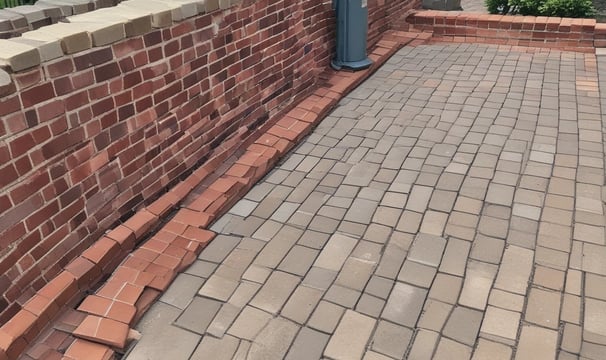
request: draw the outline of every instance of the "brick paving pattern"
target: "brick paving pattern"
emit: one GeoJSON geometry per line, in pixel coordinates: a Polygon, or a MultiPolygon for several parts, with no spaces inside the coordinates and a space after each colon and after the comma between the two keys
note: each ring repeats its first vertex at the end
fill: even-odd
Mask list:
{"type": "Polygon", "coordinates": [[[405,359],[602,359],[606,351],[606,251],[603,207],[604,155],[602,113],[606,112],[599,89],[606,87],[606,58],[588,54],[555,51],[529,52],[515,48],[486,45],[460,44],[405,47],[343,101],[290,155],[211,228],[219,234],[141,320],[138,329],[144,334],[125,359],[361,359],[368,360],[405,359]]]}

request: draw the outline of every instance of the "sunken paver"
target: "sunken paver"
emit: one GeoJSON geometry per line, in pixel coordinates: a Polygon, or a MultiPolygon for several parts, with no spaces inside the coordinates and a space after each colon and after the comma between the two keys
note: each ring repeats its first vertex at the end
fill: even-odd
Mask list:
{"type": "Polygon", "coordinates": [[[344,99],[299,146],[210,228],[219,234],[187,272],[181,275],[137,327],[144,334],[126,358],[223,359],[545,359],[602,359],[606,345],[606,253],[603,203],[604,155],[602,114],[606,109],[600,87],[606,89],[606,56],[472,44],[432,45],[403,48],[373,75],[344,99]]]}

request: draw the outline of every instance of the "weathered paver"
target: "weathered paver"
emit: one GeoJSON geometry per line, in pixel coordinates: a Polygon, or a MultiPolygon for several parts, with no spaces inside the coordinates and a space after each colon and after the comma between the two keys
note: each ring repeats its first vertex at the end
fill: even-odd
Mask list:
{"type": "Polygon", "coordinates": [[[400,359],[532,359],[602,359],[606,349],[606,225],[604,218],[604,154],[602,113],[606,113],[606,56],[549,50],[537,52],[508,47],[472,44],[429,45],[402,48],[382,68],[345,98],[303,142],[212,227],[220,234],[161,298],[139,325],[143,335],[126,359],[352,359],[375,360],[400,359]]]}
{"type": "Polygon", "coordinates": [[[306,327],[301,329],[294,341],[285,359],[288,360],[296,360],[319,359],[321,358],[323,351],[330,337],[328,335],[306,327]]]}
{"type": "Polygon", "coordinates": [[[253,307],[247,306],[236,319],[228,331],[228,333],[237,337],[249,340],[253,340],[272,318],[271,314],[265,312],[253,307]]]}
{"type": "Polygon", "coordinates": [[[297,285],[299,281],[297,277],[286,273],[275,271],[277,272],[272,273],[265,284],[250,302],[251,305],[276,315],[286,302],[297,285]]]}
{"type": "Polygon", "coordinates": [[[414,327],[421,313],[421,311],[427,295],[427,290],[422,288],[398,282],[394,287],[381,316],[390,321],[403,325],[403,326],[414,327]]]}
{"type": "Polygon", "coordinates": [[[530,325],[528,326],[523,326],[515,358],[516,360],[529,359],[554,359],[556,354],[557,346],[557,341],[558,335],[556,331],[544,329],[543,328],[530,325]]]}
{"type": "Polygon", "coordinates": [[[396,358],[402,358],[407,349],[413,334],[411,329],[405,327],[396,325],[386,321],[381,321],[377,326],[371,348],[380,353],[396,358]]]}
{"type": "Polygon", "coordinates": [[[186,307],[180,316],[173,322],[178,326],[198,334],[204,334],[211,322],[221,307],[221,302],[201,297],[195,297],[191,303],[186,307]]]}
{"type": "Polygon", "coordinates": [[[139,324],[139,329],[145,333],[145,337],[140,340],[137,345],[130,353],[128,359],[150,359],[155,358],[187,359],[191,356],[200,340],[200,336],[170,324],[180,315],[180,310],[171,306],[158,301],[139,324]]]}
{"type": "Polygon", "coordinates": [[[357,359],[362,359],[367,344],[373,331],[375,324],[375,320],[369,317],[347,309],[342,319],[334,334],[331,338],[324,352],[324,355],[331,358],[340,360],[357,359]]]}

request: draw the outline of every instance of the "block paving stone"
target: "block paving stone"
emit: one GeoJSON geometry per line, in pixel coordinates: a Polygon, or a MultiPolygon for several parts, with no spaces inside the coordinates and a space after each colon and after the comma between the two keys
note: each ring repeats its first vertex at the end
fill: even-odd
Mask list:
{"type": "Polygon", "coordinates": [[[475,44],[435,44],[405,47],[340,102],[300,145],[211,227],[219,235],[156,303],[136,327],[144,334],[124,359],[341,359],[352,360],[425,359],[522,360],[603,359],[606,351],[606,239],[603,203],[606,195],[604,176],[603,116],[606,106],[601,88],[606,89],[606,57],[601,55],[475,44]]]}

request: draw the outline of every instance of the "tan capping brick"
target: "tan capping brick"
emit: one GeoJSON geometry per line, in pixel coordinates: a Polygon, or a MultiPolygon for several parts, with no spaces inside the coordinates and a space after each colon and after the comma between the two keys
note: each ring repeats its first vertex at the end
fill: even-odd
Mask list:
{"type": "Polygon", "coordinates": [[[36,3],[32,6],[34,6],[44,11],[45,16],[51,19],[52,22],[54,23],[58,21],[64,17],[67,16],[71,15],[71,11],[70,13],[66,13],[62,7],[58,5],[49,5],[37,3],[36,3]]]}
{"type": "Polygon", "coordinates": [[[206,13],[209,13],[219,9],[219,0],[206,0],[205,3],[205,9],[206,13]]]}
{"type": "Polygon", "coordinates": [[[15,85],[10,76],[8,73],[1,69],[0,70],[0,97],[3,97],[14,92],[16,89],[15,85]]]}
{"type": "Polygon", "coordinates": [[[8,11],[16,13],[21,15],[25,17],[28,23],[31,24],[37,22],[46,18],[46,14],[42,8],[34,5],[22,5],[13,8],[5,9],[8,11]]]}
{"type": "Polygon", "coordinates": [[[10,67],[14,72],[19,71],[34,67],[40,64],[41,60],[39,50],[29,45],[12,42],[8,40],[0,39],[0,66],[3,65],[10,67]]]}
{"type": "MultiPolygon", "coordinates": [[[[130,0],[121,3],[118,7],[124,7],[134,9],[143,9],[152,15],[162,13],[167,11],[171,11],[171,17],[173,22],[181,21],[184,17],[180,5],[176,3],[166,3],[154,0],[130,0]]],[[[172,23],[167,25],[171,25],[172,23]]]]}
{"type": "Polygon", "coordinates": [[[27,45],[36,48],[40,54],[41,62],[52,60],[64,56],[60,41],[57,39],[51,39],[46,41],[36,40],[26,38],[22,37],[16,37],[9,39],[9,41],[27,45]]]}
{"type": "Polygon", "coordinates": [[[36,5],[44,7],[55,8],[61,9],[60,10],[63,16],[69,16],[73,15],[73,8],[68,2],[59,0],[37,0],[36,5]]]}
{"type": "Polygon", "coordinates": [[[180,5],[181,11],[183,18],[189,18],[205,12],[204,3],[203,1],[195,0],[153,0],[160,2],[165,3],[169,5],[180,5]]]}
{"type": "Polygon", "coordinates": [[[174,1],[186,3],[192,3],[196,4],[196,6],[198,14],[203,14],[207,12],[208,12],[207,6],[209,1],[199,0],[174,0],[174,1]]]}
{"type": "Polygon", "coordinates": [[[122,22],[124,26],[126,37],[132,37],[142,35],[152,30],[152,18],[150,14],[138,12],[126,11],[122,8],[114,7],[97,10],[89,13],[68,18],[68,21],[75,22],[79,19],[85,20],[96,21],[122,22]]]}
{"type": "Polygon", "coordinates": [[[86,30],[72,26],[72,24],[60,23],[55,24],[44,27],[37,30],[24,33],[23,36],[25,38],[42,41],[59,40],[61,44],[62,49],[65,54],[71,54],[88,49],[92,47],[92,42],[86,30]]]}
{"type": "Polygon", "coordinates": [[[0,23],[4,24],[3,27],[0,27],[0,31],[17,30],[15,29],[27,28],[28,24],[26,19],[23,15],[12,12],[5,9],[0,9],[0,23]],[[3,21],[7,20],[8,22],[3,21]]]}
{"type": "Polygon", "coordinates": [[[80,28],[88,32],[92,42],[92,46],[101,46],[113,43],[123,39],[126,37],[125,25],[128,20],[124,18],[98,18],[89,15],[95,12],[69,17],[66,20],[76,28],[80,28]]]}
{"type": "MultiPolygon", "coordinates": [[[[54,5],[64,5],[69,4],[72,14],[79,14],[88,12],[94,10],[95,6],[94,1],[90,0],[39,0],[39,2],[43,4],[54,5]]],[[[65,12],[70,10],[64,9],[65,12]]]]}
{"type": "Polygon", "coordinates": [[[172,25],[172,13],[170,9],[158,10],[153,10],[145,8],[136,7],[130,6],[125,5],[124,3],[120,3],[119,5],[113,8],[117,11],[123,16],[131,17],[148,16],[151,18],[151,26],[154,28],[163,28],[172,25]]]}

